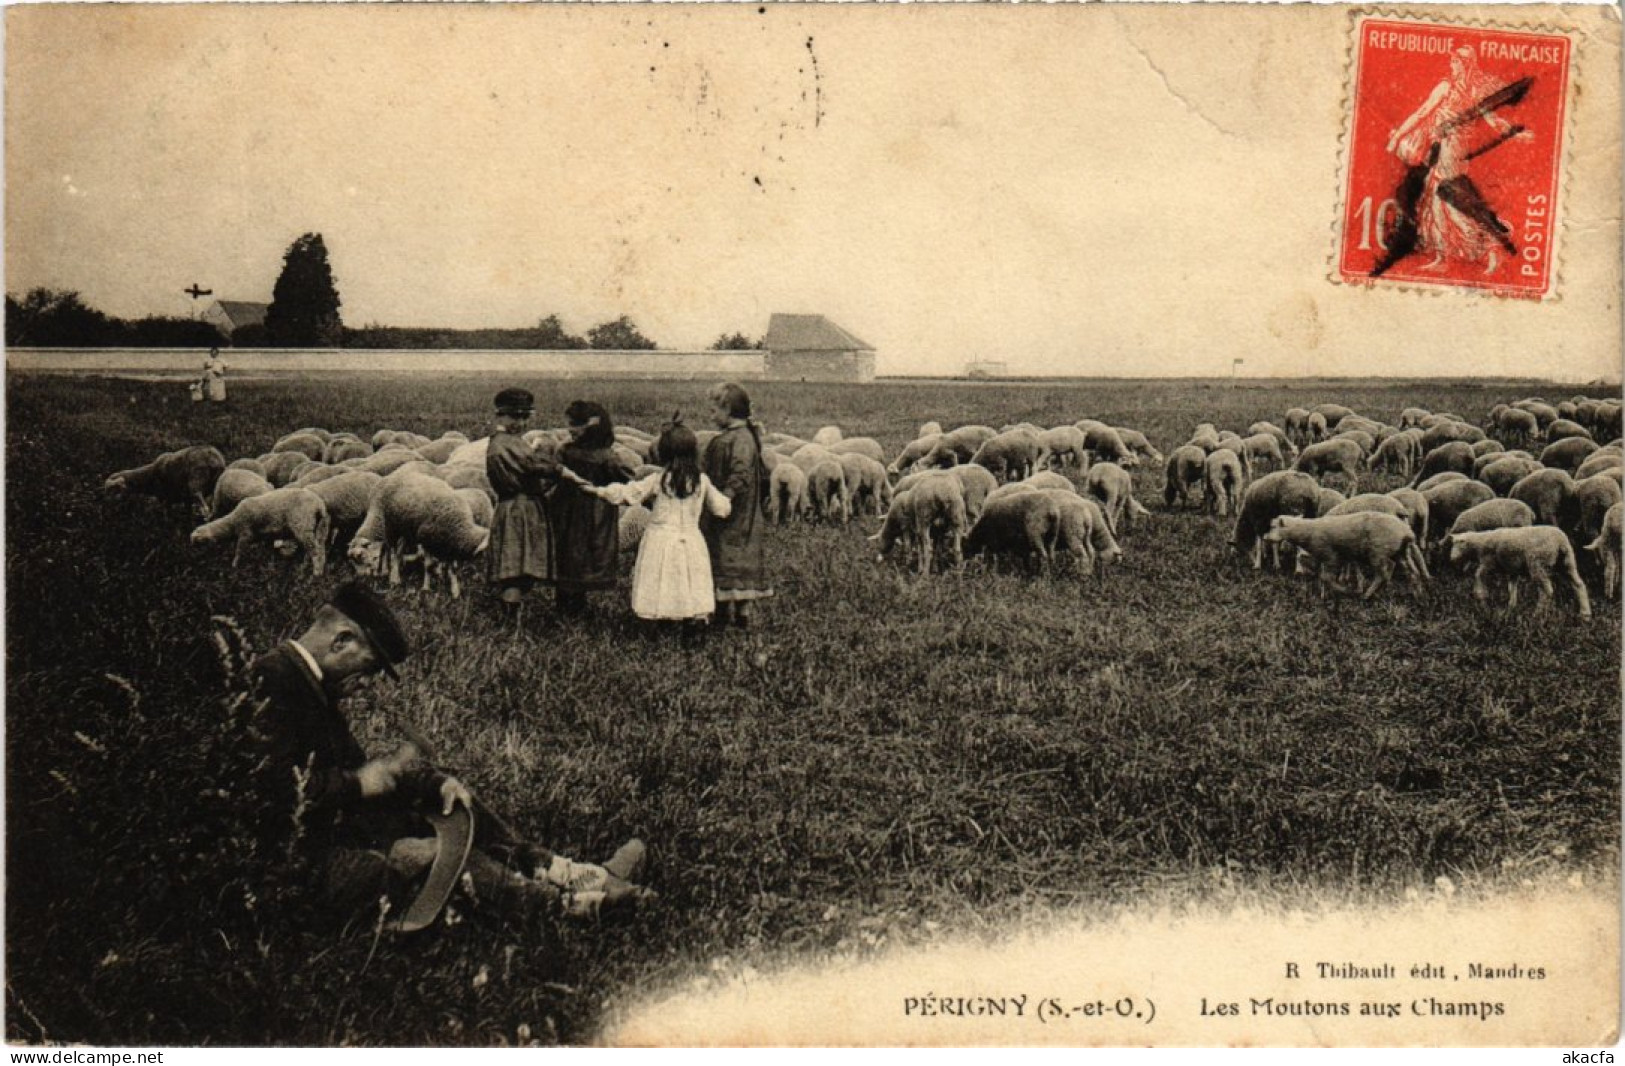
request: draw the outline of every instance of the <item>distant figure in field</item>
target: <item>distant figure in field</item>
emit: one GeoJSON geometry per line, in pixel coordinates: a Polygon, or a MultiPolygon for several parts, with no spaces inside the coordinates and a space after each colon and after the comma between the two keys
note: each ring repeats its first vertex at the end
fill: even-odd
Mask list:
{"type": "Polygon", "coordinates": [[[634,482],[603,487],[583,487],[583,491],[616,505],[635,506],[652,497],[654,501],[651,522],[640,540],[631,593],[633,613],[647,620],[703,620],[715,611],[715,598],[709,553],[700,530],[701,515],[706,512],[725,519],[732,509],[728,500],[699,469],[697,438],[676,418],[661,433],[656,450],[665,468],[634,482]]]}
{"type": "Polygon", "coordinates": [[[596,402],[576,400],[564,411],[572,440],[559,450],[559,464],[572,474],[551,495],[549,509],[555,540],[555,566],[554,581],[559,609],[565,614],[579,614],[586,610],[588,592],[615,588],[618,574],[619,550],[619,508],[578,488],[580,481],[599,487],[630,481],[634,471],[612,452],[616,434],[608,411],[596,402]]]}
{"type": "Polygon", "coordinates": [[[768,475],[764,463],[759,425],[751,418],[751,403],[746,391],[736,383],[719,384],[710,394],[713,421],[721,432],[707,445],[701,470],[732,504],[727,517],[702,516],[701,525],[710,554],[719,622],[749,627],[753,602],[774,595],[768,580],[765,558],[766,519],[762,509],[768,475]]]}
{"type": "Polygon", "coordinates": [[[227,400],[226,382],[225,377],[228,366],[221,356],[218,347],[211,347],[209,354],[203,366],[202,387],[211,403],[223,403],[227,400]]]}

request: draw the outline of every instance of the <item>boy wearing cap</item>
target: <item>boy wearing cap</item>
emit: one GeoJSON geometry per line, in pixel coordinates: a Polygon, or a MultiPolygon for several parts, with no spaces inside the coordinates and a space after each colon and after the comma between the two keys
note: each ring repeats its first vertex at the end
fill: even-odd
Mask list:
{"type": "Polygon", "coordinates": [[[555,578],[554,539],[545,500],[561,478],[561,465],[529,446],[522,437],[535,408],[532,393],[515,387],[501,390],[495,398],[496,427],[489,440],[487,455],[487,476],[498,498],[487,553],[488,578],[500,588],[502,603],[516,607],[526,591],[539,582],[550,582],[555,578]]]}
{"type": "MultiPolygon", "coordinates": [[[[408,641],[391,609],[373,592],[352,582],[321,607],[305,632],[261,657],[252,667],[259,685],[254,734],[264,757],[260,792],[267,802],[263,839],[273,846],[294,837],[316,860],[322,876],[320,895],[335,907],[359,907],[427,868],[436,853],[420,811],[436,808],[448,814],[456,804],[474,807],[474,799],[457,779],[422,764],[417,746],[407,742],[388,756],[367,760],[340,706],[353,680],[382,670],[391,676],[409,653],[408,641]]],[[[653,895],[632,884],[644,847],[634,840],[603,867],[575,863],[512,836],[497,818],[476,810],[476,848],[466,866],[480,890],[536,908],[590,887],[605,904],[653,895]],[[497,860],[506,860],[522,869],[518,874],[497,860]]]]}

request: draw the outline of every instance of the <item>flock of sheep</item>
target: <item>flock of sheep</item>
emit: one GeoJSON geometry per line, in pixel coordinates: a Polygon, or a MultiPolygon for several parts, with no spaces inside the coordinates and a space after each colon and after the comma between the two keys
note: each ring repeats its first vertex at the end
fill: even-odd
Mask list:
{"type": "MultiPolygon", "coordinates": [[[[1475,569],[1475,595],[1488,599],[1490,577],[1503,576],[1513,605],[1521,578],[1530,579],[1543,599],[1553,597],[1553,577],[1570,587],[1580,615],[1591,611],[1576,563],[1577,546],[1597,556],[1606,595],[1619,595],[1623,458],[1619,402],[1578,396],[1553,406],[1535,397],[1495,406],[1482,427],[1449,413],[1407,408],[1393,426],[1332,403],[1285,412],[1284,427],[1257,421],[1240,434],[1203,423],[1165,458],[1142,432],[1089,419],[1058,427],[925,424],[888,466],[880,442],[825,426],[810,441],[779,433],[764,436],[765,512],[771,522],[877,516],[880,558],[906,551],[922,574],[976,556],[1013,558],[1046,567],[1067,561],[1094,575],[1122,556],[1120,541],[1149,510],[1135,497],[1135,470],[1162,468],[1165,508],[1198,507],[1218,516],[1234,516],[1231,546],[1256,569],[1290,560],[1296,572],[1317,572],[1322,592],[1349,589],[1369,599],[1399,572],[1418,584],[1430,580],[1429,558],[1475,569]],[[1360,493],[1362,479],[1386,472],[1409,480],[1403,488],[1360,493]]],[[[402,563],[421,562],[425,589],[443,572],[458,595],[456,565],[483,553],[495,499],[485,473],[485,442],[451,430],[438,438],[382,429],[367,439],[312,427],[286,435],[264,454],[230,461],[210,446],[181,449],[108,478],[107,487],[192,503],[206,521],[191,533],[194,544],[234,541],[237,559],[250,542],[268,542],[288,556],[303,549],[318,574],[339,545],[356,569],[400,580],[402,563]]],[[[653,437],[632,427],[618,427],[616,449],[628,467],[646,474],[653,437]]],[[[634,549],[649,516],[643,507],[622,512],[622,548],[634,549]]],[[[532,430],[526,440],[552,451],[569,438],[563,430],[532,430]]]]}

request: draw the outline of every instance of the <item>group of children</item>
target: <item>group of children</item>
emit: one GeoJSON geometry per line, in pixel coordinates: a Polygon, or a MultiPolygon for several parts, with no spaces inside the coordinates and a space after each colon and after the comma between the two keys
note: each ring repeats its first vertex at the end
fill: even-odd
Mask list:
{"type": "Polygon", "coordinates": [[[586,609],[586,593],[615,586],[619,551],[619,508],[653,501],[650,522],[641,539],[633,576],[631,607],[641,619],[694,622],[715,615],[723,624],[750,626],[754,601],[773,595],[765,567],[763,501],[767,476],[758,425],[751,419],[750,398],[740,386],[728,382],[710,392],[711,414],[719,432],[700,456],[696,434],[676,417],[663,428],[649,459],[662,469],[639,479],[612,450],[616,438],[609,413],[599,404],[576,400],[565,411],[571,438],[552,459],[524,442],[523,435],[534,412],[534,397],[524,389],[505,389],[496,396],[496,425],[487,450],[487,475],[498,497],[488,550],[488,574],[512,610],[536,584],[553,584],[561,612],[576,614],[586,609]]]}

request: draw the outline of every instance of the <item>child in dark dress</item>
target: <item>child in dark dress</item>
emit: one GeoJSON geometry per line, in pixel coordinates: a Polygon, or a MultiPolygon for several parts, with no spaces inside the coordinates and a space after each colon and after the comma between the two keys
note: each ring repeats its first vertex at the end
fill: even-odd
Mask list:
{"type": "Polygon", "coordinates": [[[712,419],[720,432],[706,448],[701,468],[709,479],[730,501],[732,507],[726,516],[707,514],[701,517],[701,528],[710,551],[719,623],[750,627],[754,603],[773,595],[765,558],[766,525],[762,504],[768,474],[763,463],[760,429],[751,417],[751,402],[745,390],[734,382],[716,386],[710,393],[712,419]]]}
{"type": "MultiPolygon", "coordinates": [[[[619,548],[619,507],[580,490],[567,480],[551,497],[549,508],[555,539],[555,583],[560,611],[576,615],[585,609],[587,592],[615,588],[618,572],[619,548]]],[[[565,412],[572,440],[559,451],[560,464],[588,484],[600,487],[630,481],[634,470],[614,454],[615,433],[609,412],[599,403],[578,400],[570,404],[565,412]]]]}
{"type": "Polygon", "coordinates": [[[534,398],[527,390],[505,389],[496,396],[496,427],[487,445],[486,474],[498,497],[487,552],[488,577],[500,588],[502,602],[512,608],[518,605],[526,591],[539,582],[554,580],[554,536],[545,500],[562,478],[560,465],[526,445],[522,435],[534,410],[534,398]]]}

